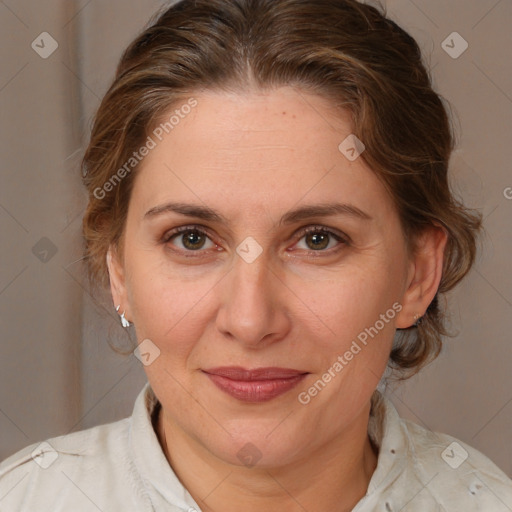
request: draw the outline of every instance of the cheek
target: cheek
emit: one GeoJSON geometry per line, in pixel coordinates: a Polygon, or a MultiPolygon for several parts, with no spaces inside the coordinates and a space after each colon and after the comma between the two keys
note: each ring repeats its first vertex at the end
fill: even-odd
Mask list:
{"type": "Polygon", "coordinates": [[[377,258],[373,257],[357,257],[357,264],[347,264],[326,276],[315,279],[295,277],[296,281],[289,287],[298,291],[297,295],[305,306],[300,314],[302,319],[309,318],[313,332],[317,332],[318,343],[327,349],[335,342],[337,350],[348,344],[367,328],[371,327],[380,319],[380,315],[387,315],[384,328],[379,321],[378,326],[384,335],[393,330],[393,319],[397,312],[391,307],[400,297],[400,279],[397,273],[399,266],[393,259],[377,258]]]}
{"type": "Polygon", "coordinates": [[[215,295],[215,286],[219,276],[213,272],[195,277],[180,271],[179,266],[172,266],[158,257],[148,258],[146,253],[138,258],[133,258],[132,262],[128,290],[130,303],[139,341],[148,337],[163,351],[172,348],[174,358],[190,351],[208,321],[214,305],[212,299],[215,295]]]}
{"type": "Polygon", "coordinates": [[[312,308],[322,320],[318,325],[323,325],[320,330],[311,327],[314,342],[309,341],[312,366],[315,371],[315,377],[303,391],[313,397],[315,410],[320,411],[325,404],[331,402],[340,405],[323,412],[335,424],[338,420],[333,412],[348,407],[358,408],[361,403],[365,403],[378,384],[388,362],[395,331],[394,323],[401,306],[397,300],[400,296],[398,282],[393,273],[396,264],[384,264],[353,266],[337,275],[337,279],[326,280],[324,284],[324,294],[315,293],[312,308]],[[322,382],[327,384],[324,392],[322,382]]]}

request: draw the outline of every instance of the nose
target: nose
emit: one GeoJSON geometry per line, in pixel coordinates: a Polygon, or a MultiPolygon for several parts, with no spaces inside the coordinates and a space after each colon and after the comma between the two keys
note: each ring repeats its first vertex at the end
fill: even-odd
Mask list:
{"type": "Polygon", "coordinates": [[[290,316],[288,312],[286,297],[286,287],[281,276],[272,268],[264,251],[256,260],[249,263],[236,254],[232,269],[223,281],[221,291],[221,301],[216,319],[217,327],[223,335],[231,338],[249,347],[257,348],[266,346],[284,338],[290,329],[290,316]]]}

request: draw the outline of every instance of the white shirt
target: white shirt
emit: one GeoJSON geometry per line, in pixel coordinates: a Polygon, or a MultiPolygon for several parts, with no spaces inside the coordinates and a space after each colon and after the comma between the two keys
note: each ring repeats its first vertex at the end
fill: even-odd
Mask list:
{"type": "MultiPolygon", "coordinates": [[[[0,463],[0,512],[130,512],[170,511],[175,512],[201,512],[200,508],[178,479],[164,455],[152,424],[152,415],[158,402],[150,386],[146,384],[136,400],[132,416],[116,422],[58,437],[27,447],[0,463]]],[[[512,481],[492,462],[478,451],[448,435],[431,432],[407,420],[401,419],[391,402],[377,391],[374,396],[368,431],[373,441],[379,448],[378,463],[365,494],[352,512],[418,512],[453,511],[512,512],[512,481]]]]}

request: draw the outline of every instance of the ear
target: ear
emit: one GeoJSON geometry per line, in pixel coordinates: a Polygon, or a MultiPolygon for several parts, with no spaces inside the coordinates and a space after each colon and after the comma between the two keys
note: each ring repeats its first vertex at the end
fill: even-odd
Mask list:
{"type": "Polygon", "coordinates": [[[121,306],[118,312],[119,316],[125,311],[125,318],[130,321],[132,317],[126,289],[125,278],[125,273],[123,263],[119,257],[117,249],[112,244],[107,251],[106,259],[109,276],[111,293],[114,305],[114,307],[121,306]]]}
{"type": "Polygon", "coordinates": [[[409,271],[407,278],[407,286],[401,302],[402,308],[396,319],[396,328],[407,328],[412,326],[418,318],[424,315],[428,307],[434,298],[438,290],[442,275],[444,259],[444,252],[448,239],[448,234],[444,227],[436,224],[425,229],[417,241],[415,253],[411,255],[409,271]]]}

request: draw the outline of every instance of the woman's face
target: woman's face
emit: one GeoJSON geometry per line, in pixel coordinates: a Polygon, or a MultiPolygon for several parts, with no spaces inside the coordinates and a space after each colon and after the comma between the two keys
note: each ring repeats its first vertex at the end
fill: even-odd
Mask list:
{"type": "Polygon", "coordinates": [[[206,92],[194,95],[193,108],[179,108],[168,135],[161,129],[150,134],[156,145],[142,161],[131,197],[125,233],[124,266],[118,268],[120,278],[114,277],[113,291],[135,328],[138,342],[143,342],[148,380],[162,404],[168,422],[222,460],[241,465],[248,456],[270,466],[295,461],[347,431],[369,411],[369,401],[386,366],[395,331],[410,280],[411,266],[396,210],[385,189],[363,160],[338,148],[351,132],[349,119],[335,115],[327,100],[286,87],[266,93],[235,94],[206,92]],[[242,370],[269,369],[249,374],[242,370]]]}

